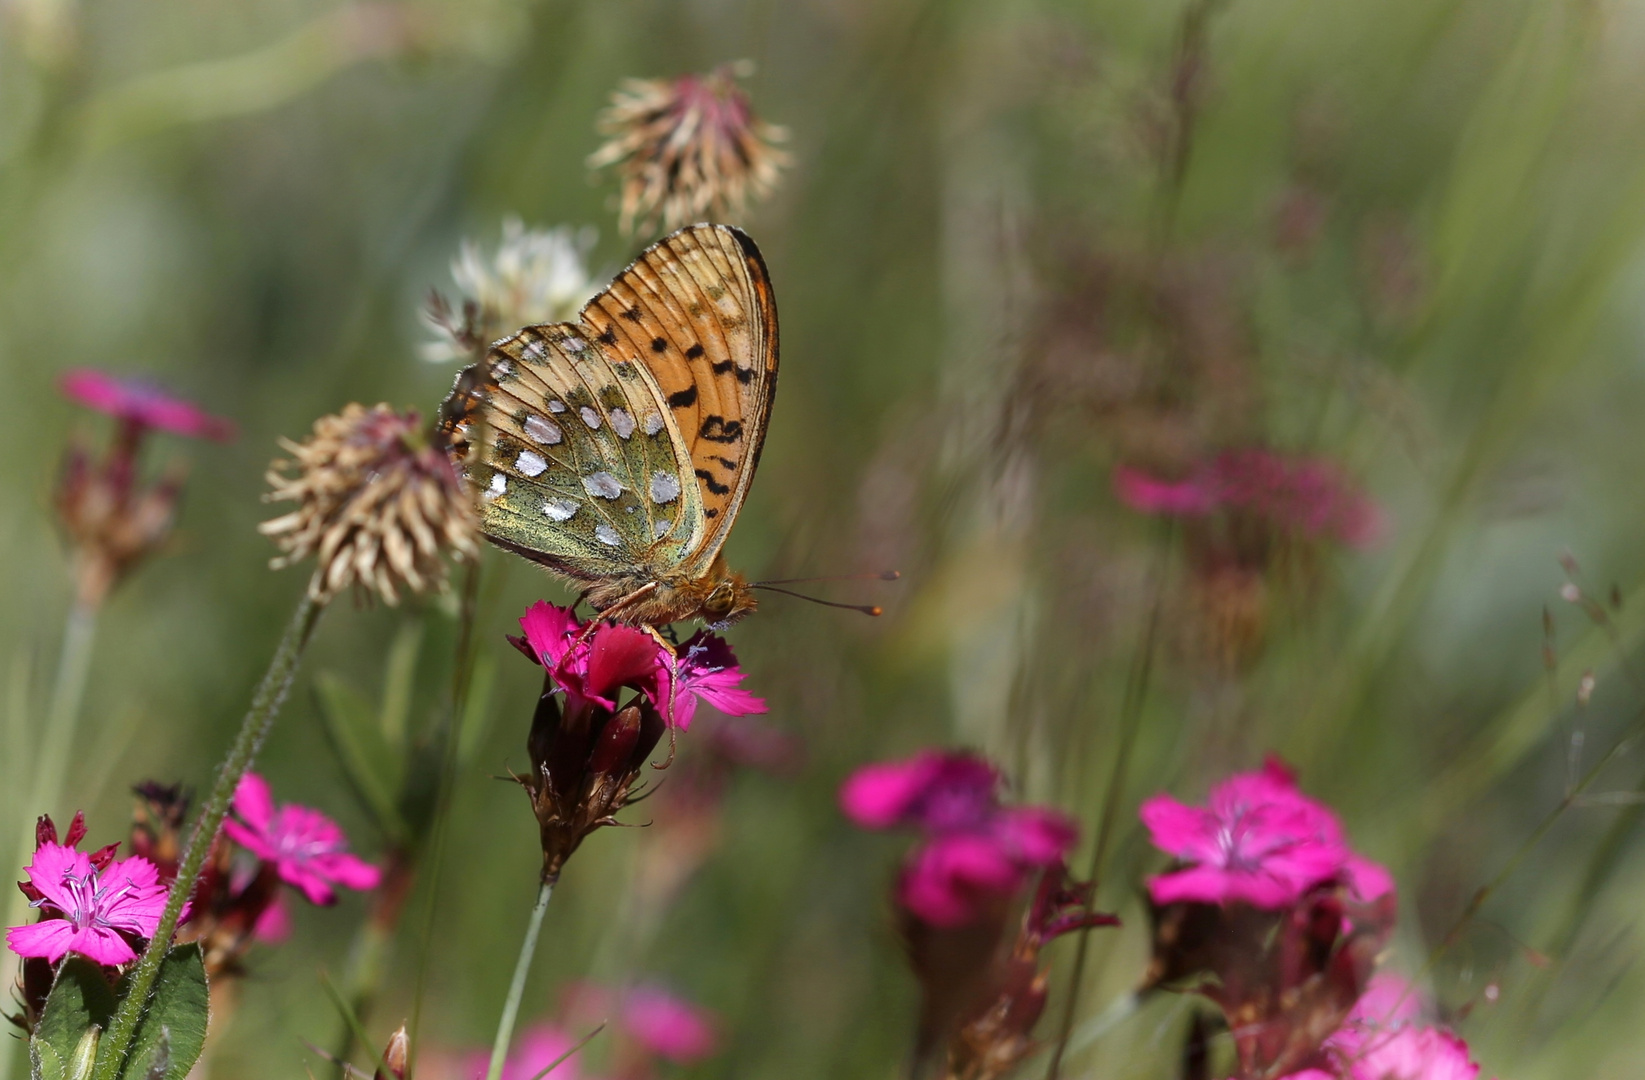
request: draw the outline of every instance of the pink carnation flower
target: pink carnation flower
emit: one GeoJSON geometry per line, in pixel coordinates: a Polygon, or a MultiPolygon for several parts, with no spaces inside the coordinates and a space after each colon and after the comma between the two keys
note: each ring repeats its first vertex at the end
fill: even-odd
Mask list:
{"type": "Polygon", "coordinates": [[[580,622],[570,609],[539,601],[520,618],[524,634],[522,650],[545,667],[567,696],[567,708],[573,711],[590,702],[612,712],[623,687],[643,693],[668,723],[681,730],[688,730],[699,699],[732,716],[766,711],[766,702],[741,688],[742,674],[729,645],[716,635],[702,631],[682,645],[676,657],[652,635],[633,627],[603,623],[584,637],[587,624],[580,622]]]}
{"type": "MultiPolygon", "coordinates": [[[[502,1080],[534,1080],[576,1045],[578,1040],[567,1032],[552,1024],[542,1023],[533,1026],[524,1032],[508,1056],[501,1074],[502,1080]]],[[[546,1080],[580,1080],[579,1052],[567,1058],[547,1074],[546,1080]]],[[[488,1053],[481,1051],[472,1055],[462,1073],[473,1080],[483,1080],[489,1064],[488,1053]]]]}
{"type": "Polygon", "coordinates": [[[159,882],[155,865],[140,857],[109,861],[99,869],[88,855],[54,841],[39,845],[27,870],[30,888],[39,897],[30,904],[50,916],[37,923],[8,929],[7,944],[19,956],[43,958],[54,963],[72,951],[101,964],[125,964],[137,956],[128,938],[147,939],[156,931],[166,903],[167,887],[159,882]]]}
{"type": "Polygon", "coordinates": [[[1362,546],[1374,540],[1381,527],[1375,506],[1331,462],[1283,455],[1264,448],[1229,450],[1197,466],[1186,479],[1171,482],[1123,465],[1114,472],[1115,491],[1123,503],[1145,513],[1166,516],[1202,516],[1224,510],[1246,513],[1310,536],[1328,535],[1351,545],[1362,546]]]}
{"type": "Polygon", "coordinates": [[[714,1016],[706,1011],[658,986],[642,984],[623,995],[619,1020],[625,1031],[649,1052],[676,1063],[689,1064],[706,1058],[714,1053],[719,1041],[714,1016]]]}
{"type": "Polygon", "coordinates": [[[1288,769],[1272,757],[1261,771],[1232,776],[1212,790],[1206,808],[1188,806],[1162,793],[1143,802],[1139,812],[1155,846],[1185,863],[1184,867],[1149,879],[1150,894],[1157,905],[1188,901],[1223,904],[1242,900],[1262,909],[1278,909],[1295,901],[1308,889],[1341,875],[1358,899],[1371,900],[1392,890],[1392,880],[1384,869],[1350,852],[1338,821],[1328,808],[1300,794],[1288,769]]]}
{"type": "Polygon", "coordinates": [[[839,797],[846,816],[867,829],[913,826],[926,833],[927,842],[910,854],[898,888],[900,901],[918,917],[936,926],[958,926],[973,920],[987,896],[1015,893],[1033,870],[1053,865],[1064,857],[1077,839],[1076,825],[1061,813],[1041,807],[1002,807],[997,796],[1001,777],[991,764],[971,754],[926,751],[906,761],[871,764],[860,769],[843,783],[839,797]]]}
{"type": "Polygon", "coordinates": [[[190,437],[227,441],[234,437],[235,427],[230,421],[212,416],[188,402],[169,396],[158,389],[140,381],[125,379],[90,369],[74,369],[64,373],[59,380],[60,389],[71,400],[141,428],[154,428],[190,437]]]}
{"type": "Polygon", "coordinates": [[[293,804],[275,806],[267,781],[255,773],[247,773],[238,786],[232,806],[236,817],[226,820],[223,827],[228,837],[273,866],[281,880],[301,890],[312,903],[328,906],[336,901],[333,884],[360,890],[376,889],[382,875],[378,868],[347,852],[347,840],[341,829],[328,817],[314,809],[293,804]]]}

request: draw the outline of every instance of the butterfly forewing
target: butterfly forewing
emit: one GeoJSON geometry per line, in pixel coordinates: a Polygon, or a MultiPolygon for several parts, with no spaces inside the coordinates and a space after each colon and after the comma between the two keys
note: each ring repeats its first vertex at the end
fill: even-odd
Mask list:
{"type": "Polygon", "coordinates": [[[653,246],[584,309],[582,320],[599,344],[624,359],[642,364],[654,375],[665,404],[691,455],[691,471],[700,490],[709,536],[692,555],[693,565],[704,569],[718,552],[747,493],[762,446],[776,384],[777,346],[776,316],[768,275],[759,252],[745,235],[726,227],[702,225],[680,230],[653,246]]]}
{"type": "Polygon", "coordinates": [[[485,361],[464,371],[442,410],[442,425],[455,459],[481,495],[483,531],[493,540],[582,582],[642,584],[678,576],[692,579],[708,572],[746,496],[759,457],[775,388],[777,353],[776,316],[768,277],[758,250],[744,234],[725,226],[701,225],[684,228],[654,245],[583,309],[579,323],[529,327],[493,346],[485,361]]]}

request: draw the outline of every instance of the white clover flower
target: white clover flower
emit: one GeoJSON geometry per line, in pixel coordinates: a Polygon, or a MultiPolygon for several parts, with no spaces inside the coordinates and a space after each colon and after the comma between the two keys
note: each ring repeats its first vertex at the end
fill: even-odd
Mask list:
{"type": "Polygon", "coordinates": [[[461,298],[460,312],[436,293],[423,313],[425,321],[434,331],[437,339],[422,346],[422,357],[435,363],[472,359],[492,341],[524,326],[571,320],[598,288],[587,269],[586,256],[598,236],[592,227],[577,229],[564,225],[551,229],[527,229],[519,217],[505,217],[501,244],[489,260],[476,242],[464,240],[450,268],[461,298]]]}

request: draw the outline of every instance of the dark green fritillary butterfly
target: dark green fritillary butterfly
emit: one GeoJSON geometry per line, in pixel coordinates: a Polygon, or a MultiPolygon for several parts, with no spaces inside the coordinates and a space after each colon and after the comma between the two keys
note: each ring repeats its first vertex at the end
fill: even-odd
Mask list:
{"type": "Polygon", "coordinates": [[[753,480],[772,407],[778,364],[777,318],[769,275],[753,239],[731,226],[700,224],[681,229],[653,245],[582,309],[577,322],[527,327],[492,346],[485,360],[464,370],[441,410],[441,426],[454,463],[478,490],[483,532],[492,542],[543,565],[586,590],[586,599],[607,617],[651,627],[695,617],[716,625],[733,621],[756,608],[752,587],[726,565],[720,553],[753,480]]]}

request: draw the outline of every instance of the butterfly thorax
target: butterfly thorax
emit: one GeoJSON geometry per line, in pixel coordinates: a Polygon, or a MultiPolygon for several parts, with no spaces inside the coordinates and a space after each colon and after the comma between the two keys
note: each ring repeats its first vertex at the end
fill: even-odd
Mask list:
{"type": "Polygon", "coordinates": [[[757,601],[752,588],[739,573],[729,570],[722,558],[715,558],[707,573],[697,577],[682,574],[657,576],[648,581],[631,578],[600,583],[586,592],[586,600],[599,612],[609,612],[620,622],[658,626],[697,618],[712,626],[722,627],[740,619],[756,609],[757,601]]]}

